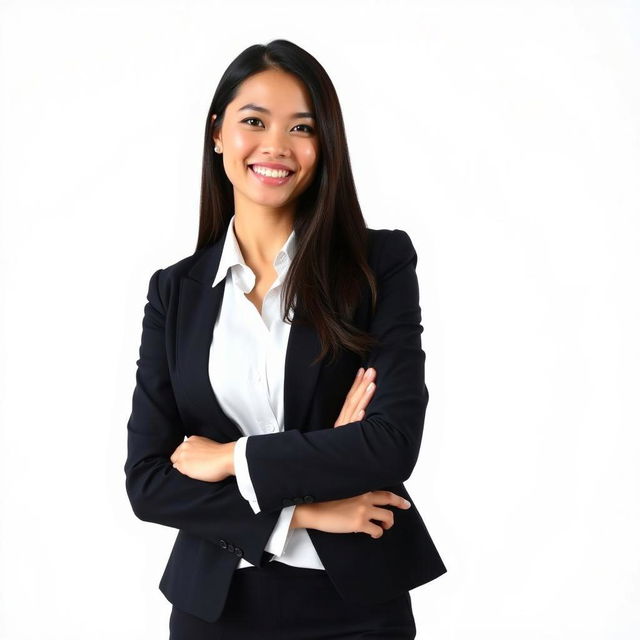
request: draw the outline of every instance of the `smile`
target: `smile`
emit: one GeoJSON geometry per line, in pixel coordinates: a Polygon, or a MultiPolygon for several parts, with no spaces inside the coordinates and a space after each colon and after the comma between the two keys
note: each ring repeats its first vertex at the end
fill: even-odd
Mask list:
{"type": "Polygon", "coordinates": [[[286,183],[290,179],[294,172],[291,172],[283,170],[275,170],[257,165],[249,165],[252,174],[264,184],[273,185],[281,185],[286,183]]]}

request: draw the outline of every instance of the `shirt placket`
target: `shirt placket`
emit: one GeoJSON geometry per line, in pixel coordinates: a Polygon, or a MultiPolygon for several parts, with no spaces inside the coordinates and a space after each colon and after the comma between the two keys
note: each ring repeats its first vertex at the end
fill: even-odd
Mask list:
{"type": "MultiPolygon", "coordinates": [[[[263,299],[262,312],[261,314],[254,304],[248,300],[240,283],[236,283],[237,287],[237,295],[241,297],[247,311],[246,320],[254,324],[258,338],[259,351],[256,355],[256,366],[253,374],[253,378],[257,388],[256,400],[258,404],[258,426],[263,433],[273,433],[279,431],[279,423],[273,407],[269,389],[268,378],[269,369],[267,360],[272,337],[270,330],[272,319],[272,299],[276,285],[275,281],[263,299]]],[[[249,286],[248,281],[244,281],[245,289],[249,286]]]]}

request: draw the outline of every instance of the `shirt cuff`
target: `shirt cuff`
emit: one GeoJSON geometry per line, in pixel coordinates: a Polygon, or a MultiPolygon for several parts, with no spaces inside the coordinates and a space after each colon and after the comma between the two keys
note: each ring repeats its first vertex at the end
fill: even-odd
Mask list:
{"type": "Polygon", "coordinates": [[[282,509],[278,520],[270,537],[265,547],[265,551],[272,553],[276,556],[282,556],[291,533],[294,529],[290,529],[291,522],[296,505],[291,505],[282,509]]]}
{"type": "Polygon", "coordinates": [[[234,460],[235,474],[239,490],[241,494],[250,504],[255,514],[261,511],[254,488],[251,481],[248,466],[248,462],[246,456],[246,445],[247,441],[250,436],[242,436],[236,442],[234,449],[234,460]]]}

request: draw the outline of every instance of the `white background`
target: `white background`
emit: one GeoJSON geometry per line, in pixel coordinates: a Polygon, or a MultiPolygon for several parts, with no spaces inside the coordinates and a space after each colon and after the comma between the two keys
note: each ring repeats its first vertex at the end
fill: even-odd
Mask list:
{"type": "Polygon", "coordinates": [[[340,95],[358,192],[368,227],[406,229],[417,249],[430,399],[420,459],[407,485],[448,568],[447,574],[410,592],[420,640],[633,639],[640,635],[639,353],[640,2],[565,2],[220,2],[176,1],[14,2],[0,1],[0,421],[0,638],[7,640],[166,639],[170,606],[157,587],[177,530],[136,520],[125,493],[126,422],[129,416],[147,285],[152,272],[191,254],[196,244],[203,135],[208,106],[224,68],[247,46],[283,37],[309,50],[327,70],[340,95]]]}

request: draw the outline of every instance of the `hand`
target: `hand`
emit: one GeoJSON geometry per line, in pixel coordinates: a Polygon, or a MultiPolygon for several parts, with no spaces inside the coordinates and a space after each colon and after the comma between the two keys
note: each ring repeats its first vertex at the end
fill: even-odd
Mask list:
{"type": "Polygon", "coordinates": [[[365,409],[375,390],[376,386],[373,382],[376,375],[375,369],[370,368],[366,371],[361,367],[358,372],[352,386],[347,395],[345,402],[339,415],[334,425],[334,428],[356,421],[362,420],[365,414],[365,409]],[[372,383],[371,388],[367,390],[369,383],[372,383]]]}
{"type": "Polygon", "coordinates": [[[231,471],[235,442],[223,443],[201,436],[193,435],[188,438],[177,447],[170,458],[173,463],[173,467],[182,473],[192,478],[208,482],[215,482],[223,480],[230,475],[232,475],[231,471]]]}
{"type": "Polygon", "coordinates": [[[371,491],[360,495],[349,498],[301,505],[296,506],[291,524],[292,528],[311,528],[332,533],[356,533],[361,532],[369,534],[374,539],[380,538],[385,530],[390,529],[394,523],[393,511],[375,505],[389,504],[404,509],[410,508],[411,504],[402,497],[389,491],[371,491]],[[382,526],[375,525],[371,520],[379,521],[382,526]]]}

